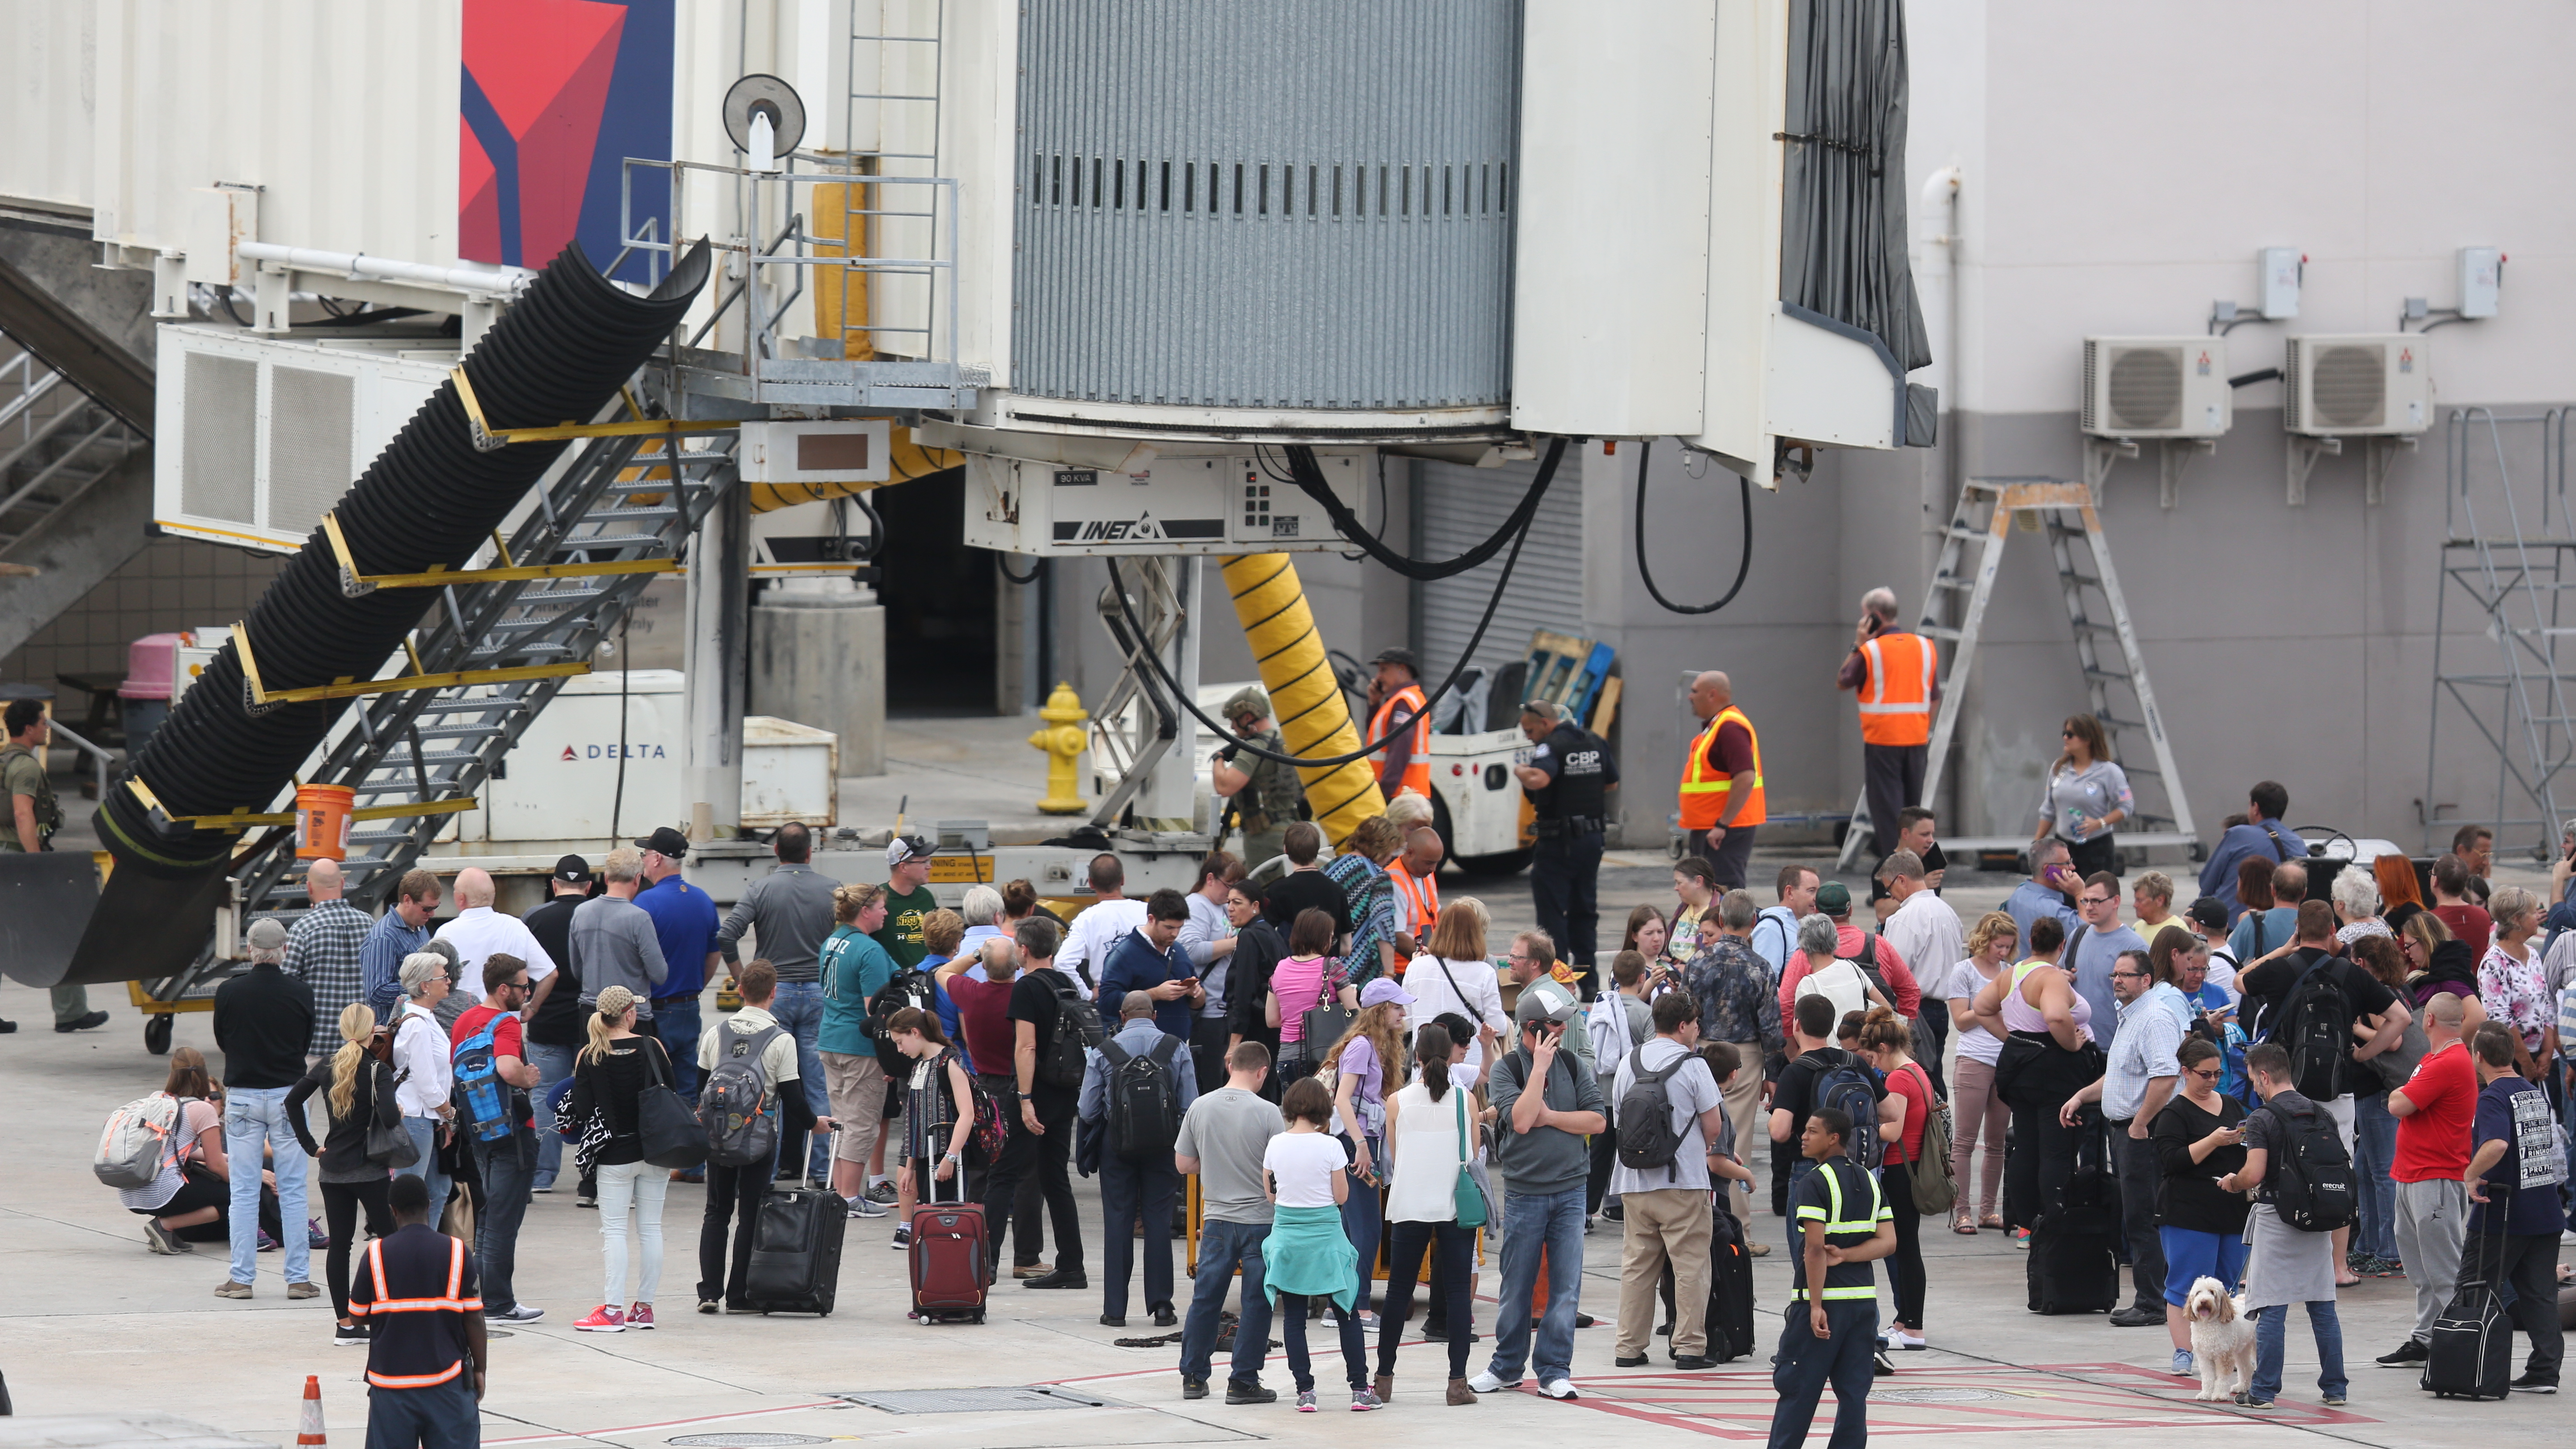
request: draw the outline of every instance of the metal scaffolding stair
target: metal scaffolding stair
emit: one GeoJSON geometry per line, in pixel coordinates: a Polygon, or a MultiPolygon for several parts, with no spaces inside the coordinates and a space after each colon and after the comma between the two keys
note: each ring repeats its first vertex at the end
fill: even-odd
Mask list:
{"type": "Polygon", "coordinates": [[[11,547],[40,529],[51,516],[119,468],[145,441],[114,415],[5,334],[0,334],[0,561],[6,561],[11,547]]]}
{"type": "MultiPolygon", "coordinates": [[[[1923,800],[1937,799],[1996,579],[2017,517],[2046,537],[2092,713],[2100,721],[2138,800],[2135,813],[2116,833],[2123,850],[2178,846],[2198,856],[2201,848],[2091,489],[2084,483],[2037,477],[1968,479],[1946,527],[1917,632],[1945,651],[1940,673],[1943,693],[1929,744],[1923,800]],[[2143,733],[2152,750],[2153,768],[2138,762],[2122,742],[2143,733]],[[1965,596],[1956,628],[1943,623],[1944,607],[1965,596]],[[2117,641],[2116,653],[2103,650],[2105,639],[2117,641]]],[[[1950,852],[2021,848],[2029,840],[2027,833],[1987,838],[1943,835],[1941,843],[1950,852]]],[[[1868,837],[1865,791],[1855,806],[1837,866],[1849,868],[1868,837]]]]}

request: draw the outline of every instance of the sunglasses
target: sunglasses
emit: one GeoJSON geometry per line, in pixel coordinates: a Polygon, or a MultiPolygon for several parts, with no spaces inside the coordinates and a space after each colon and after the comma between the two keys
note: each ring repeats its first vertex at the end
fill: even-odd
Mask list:
{"type": "Polygon", "coordinates": [[[2205,1069],[2188,1069],[2188,1076],[2207,1081],[2216,1081],[2221,1075],[2221,1071],[2215,1067],[2205,1069]]]}

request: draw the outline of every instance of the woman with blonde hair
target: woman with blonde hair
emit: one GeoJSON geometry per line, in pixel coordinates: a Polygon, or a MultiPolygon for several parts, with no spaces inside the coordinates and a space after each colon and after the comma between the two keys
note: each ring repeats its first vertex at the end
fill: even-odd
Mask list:
{"type": "Polygon", "coordinates": [[[586,1028],[588,1041],[576,1056],[571,1095],[563,1118],[582,1127],[576,1155],[585,1177],[595,1178],[605,1272],[605,1293],[599,1307],[573,1325],[577,1331],[612,1333],[655,1328],[653,1308],[663,1260],[662,1217],[669,1180],[666,1170],[645,1162],[640,1126],[641,1101],[648,1088],[673,1084],[676,1075],[658,1037],[637,1032],[637,1000],[626,987],[611,985],[599,993],[586,1028]],[[634,1297],[626,1298],[631,1239],[640,1249],[634,1297]]]}
{"type": "Polygon", "coordinates": [[[1965,942],[1969,955],[1954,966],[1944,989],[1960,1046],[1954,1074],[1952,1166],[1959,1193],[1953,1232],[1973,1236],[1981,1226],[2000,1229],[2005,1225],[1997,1208],[2003,1180],[2010,1109],[1994,1089],[1995,1069],[2005,1041],[1973,1014],[1976,994],[2006,971],[2018,939],[2018,928],[2011,915],[1991,910],[1973,924],[1965,942]],[[1971,1162],[1981,1148],[1985,1159],[1982,1195],[1971,1196],[1971,1162]]]}
{"type": "Polygon", "coordinates": [[[2103,871],[2118,874],[2114,829],[2134,812],[2134,798],[2124,772],[2112,759],[2107,737],[2099,721],[2090,714],[2069,715],[2061,729],[2062,751],[2051,766],[2038,811],[2039,823],[2031,842],[2035,846],[2053,834],[2068,845],[2071,865],[2079,878],[2103,871]]]}
{"type": "Polygon", "coordinates": [[[1375,1188],[1382,1183],[1386,1098],[1406,1085],[1405,1010],[1417,1000],[1397,982],[1383,978],[1369,983],[1360,993],[1360,1010],[1352,1024],[1321,1059],[1333,1072],[1334,1114],[1351,1156],[1352,1190],[1343,1205],[1344,1232],[1359,1253],[1362,1265],[1354,1308],[1363,1327],[1375,1326],[1378,1318],[1369,1311],[1370,1287],[1381,1230],[1380,1207],[1375,1188]]]}
{"type": "Polygon", "coordinates": [[[371,1128],[394,1132],[403,1129],[391,1066],[392,1033],[378,1026],[374,1011],[361,1001],[343,1008],[336,1023],[343,1044],[330,1056],[319,1061],[289,1090],[285,1105],[286,1118],[307,1155],[317,1160],[328,1238],[326,1277],[337,1317],[334,1343],[364,1345],[370,1336],[351,1313],[348,1300],[350,1248],[362,1206],[369,1237],[382,1237],[394,1229],[389,1203],[390,1163],[368,1157],[367,1140],[371,1128]],[[322,1145],[314,1144],[305,1105],[316,1092],[324,1094],[328,1122],[322,1145]]]}

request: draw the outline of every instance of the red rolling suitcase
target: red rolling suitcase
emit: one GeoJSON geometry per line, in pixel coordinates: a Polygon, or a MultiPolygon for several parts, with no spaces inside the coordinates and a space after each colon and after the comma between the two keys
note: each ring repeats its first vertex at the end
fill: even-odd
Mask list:
{"type": "MultiPolygon", "coordinates": [[[[947,1203],[933,1202],[916,1206],[911,1219],[909,1260],[913,1308],[923,1322],[984,1321],[992,1264],[991,1245],[982,1204],[960,1201],[947,1203]]],[[[962,1164],[956,1181],[961,1200],[964,1191],[962,1164]]]]}

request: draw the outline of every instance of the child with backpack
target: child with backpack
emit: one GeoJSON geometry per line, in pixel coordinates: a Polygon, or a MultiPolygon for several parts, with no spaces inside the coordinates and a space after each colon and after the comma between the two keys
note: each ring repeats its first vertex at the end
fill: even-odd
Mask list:
{"type": "Polygon", "coordinates": [[[2336,1303],[2334,1229],[2350,1225],[2357,1208],[2357,1188],[2336,1125],[2323,1108],[2295,1090],[2291,1053],[2277,1042],[2259,1042],[2246,1051],[2247,1072],[2263,1103],[2244,1123],[2245,1166],[2218,1181],[2222,1192],[2255,1191],[2244,1307],[2257,1318],[2257,1361],[2249,1392],[2236,1398],[2241,1407],[2270,1408],[2281,1387],[2289,1306],[2304,1304],[2320,1358],[2319,1388],[2325,1406],[2343,1406],[2348,1389],[2336,1303]]]}
{"type": "Polygon", "coordinates": [[[697,1063],[705,1075],[699,1106],[709,1134],[706,1201],[699,1242],[698,1313],[755,1312],[748,1294],[749,1271],[760,1206],[770,1196],[780,1141],[802,1141],[817,1122],[800,1082],[796,1039],[771,1014],[777,983],[775,966],[757,958],[734,971],[735,986],[743,1004],[739,1010],[710,1024],[701,1036],[697,1063]]]}

